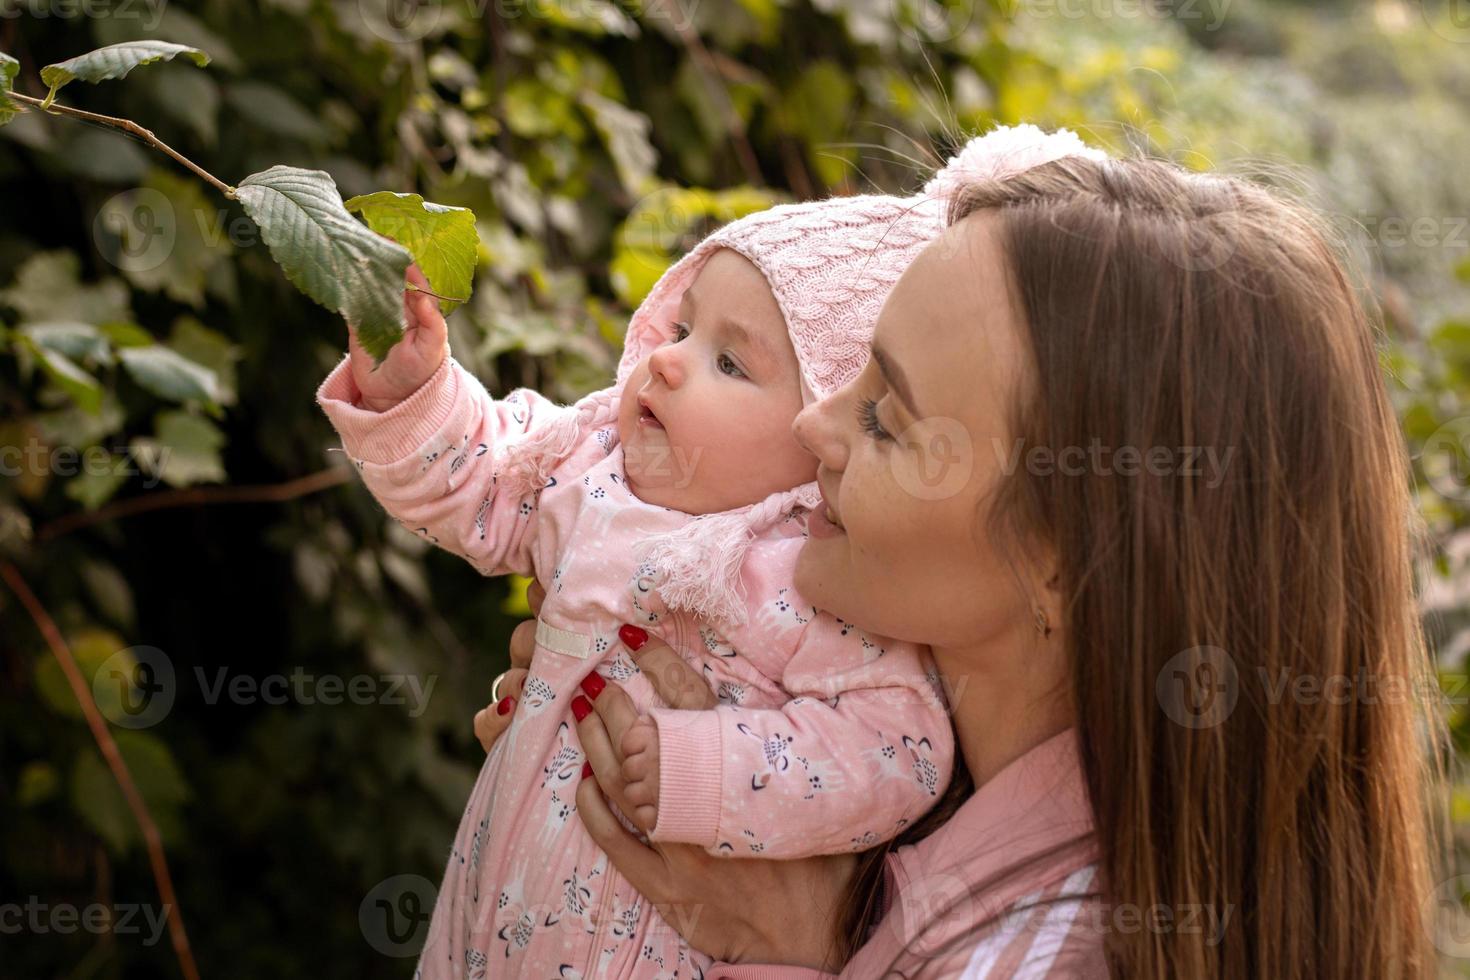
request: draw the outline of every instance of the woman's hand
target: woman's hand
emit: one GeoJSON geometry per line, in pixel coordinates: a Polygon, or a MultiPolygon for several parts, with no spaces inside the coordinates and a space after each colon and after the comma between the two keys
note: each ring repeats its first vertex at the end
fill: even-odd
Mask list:
{"type": "MultiPolygon", "coordinates": [[[[595,778],[581,780],[576,801],[584,824],[615,866],[692,946],[724,962],[790,964],[834,971],[840,969],[836,931],[839,907],[856,866],[854,855],[835,855],[793,860],[715,858],[697,846],[681,844],[643,844],[613,814],[603,793],[637,824],[641,803],[628,797],[630,748],[638,741],[643,719],[619,685],[609,682],[592,702],[594,710],[577,721],[579,735],[595,778]]],[[[668,646],[652,637],[629,653],[670,707],[709,710],[718,702],[702,677],[668,646]]]]}
{"type": "MultiPolygon", "coordinates": [[[[405,334],[389,351],[384,360],[377,364],[359,343],[355,324],[348,322],[350,367],[353,379],[360,393],[362,406],[377,412],[387,411],[411,395],[431,377],[442,363],[448,352],[447,326],[435,299],[426,293],[405,288],[403,300],[406,323],[405,334]]],[[[406,280],[427,290],[429,284],[417,264],[409,264],[406,280]]]]}
{"type": "MultiPolygon", "coordinates": [[[[515,707],[518,703],[534,650],[536,619],[520,622],[513,632],[510,642],[510,659],[512,667],[504,673],[500,686],[501,699],[478,711],[474,718],[474,732],[487,753],[512,720],[515,707]]],[[[546,595],[539,583],[533,580],[527,590],[527,601],[533,613],[538,616],[546,595]]]]}

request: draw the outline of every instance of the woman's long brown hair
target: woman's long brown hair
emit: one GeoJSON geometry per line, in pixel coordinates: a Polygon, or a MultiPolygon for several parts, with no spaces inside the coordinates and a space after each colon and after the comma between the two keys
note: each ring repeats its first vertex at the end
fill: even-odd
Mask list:
{"type": "MultiPolygon", "coordinates": [[[[1437,968],[1423,910],[1430,901],[1443,811],[1437,806],[1438,690],[1417,620],[1411,566],[1412,503],[1405,446],[1382,379],[1370,321],[1320,221],[1308,210],[1246,180],[1188,172],[1163,161],[1066,158],[1006,180],[970,185],[952,205],[950,221],[991,220],[1005,257],[1032,364],[1008,431],[1027,448],[1099,447],[1103,464],[1012,473],[993,498],[990,520],[1014,541],[1043,541],[1057,557],[1075,719],[1100,850],[1102,901],[1115,908],[1207,911],[1227,922],[1221,935],[1165,929],[1109,929],[1103,941],[1113,975],[1131,978],[1431,977],[1437,968]]],[[[862,936],[885,847],[864,857],[850,906],[849,937],[862,936]]],[[[963,802],[963,784],[939,811],[892,847],[923,835],[963,802]]]]}

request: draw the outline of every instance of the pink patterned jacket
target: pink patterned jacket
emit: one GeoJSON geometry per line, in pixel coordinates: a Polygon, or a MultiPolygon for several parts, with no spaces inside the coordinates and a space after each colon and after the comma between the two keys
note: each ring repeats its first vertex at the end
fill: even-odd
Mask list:
{"type": "Polygon", "coordinates": [[[393,518],[418,535],[464,558],[484,575],[533,574],[547,590],[532,665],[513,724],[488,756],[462,818],[418,967],[421,977],[698,978],[711,960],[688,947],[607,861],[575,815],[574,794],[584,757],[568,707],[582,679],[594,670],[621,684],[636,705],[658,721],[662,762],[659,819],[652,838],[696,844],[715,854],[784,858],[865,849],[892,836],[931,807],[948,784],[954,755],[952,731],[932,661],[922,649],[872,635],[813,608],[791,586],[795,558],[806,537],[803,519],[792,517],[754,542],[741,572],[748,613],[743,627],[719,627],[664,608],[632,553],[643,536],[683,526],[691,516],[640,501],[627,489],[615,425],[593,432],[554,468],[545,487],[524,497],[496,490],[498,452],[556,413],[554,405],[534,392],[519,389],[498,402],[451,357],[413,396],[383,414],[364,410],[345,358],[322,383],[317,396],[367,487],[393,518]],[[721,704],[705,712],[664,710],[617,638],[623,623],[635,623],[664,638],[709,682],[721,704]]]}

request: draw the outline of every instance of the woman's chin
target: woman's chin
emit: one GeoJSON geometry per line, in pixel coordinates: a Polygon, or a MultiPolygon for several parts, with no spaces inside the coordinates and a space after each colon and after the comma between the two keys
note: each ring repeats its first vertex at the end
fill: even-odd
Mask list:
{"type": "Polygon", "coordinates": [[[799,552],[793,578],[796,589],[806,601],[845,620],[849,618],[842,610],[851,603],[853,596],[841,587],[844,577],[842,573],[847,568],[845,536],[823,538],[809,537],[799,552]]]}

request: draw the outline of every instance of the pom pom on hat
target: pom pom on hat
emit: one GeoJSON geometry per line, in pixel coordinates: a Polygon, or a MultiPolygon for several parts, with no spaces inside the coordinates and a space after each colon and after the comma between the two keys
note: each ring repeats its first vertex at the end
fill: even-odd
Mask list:
{"type": "Polygon", "coordinates": [[[1088,146],[1073,132],[1064,128],[1048,133],[1030,123],[1014,126],[1001,126],[971,140],[957,153],[924,185],[923,196],[944,199],[952,198],[968,184],[1011,176],[1063,157],[1078,156],[1097,161],[1106,160],[1106,153],[1088,146]]]}

